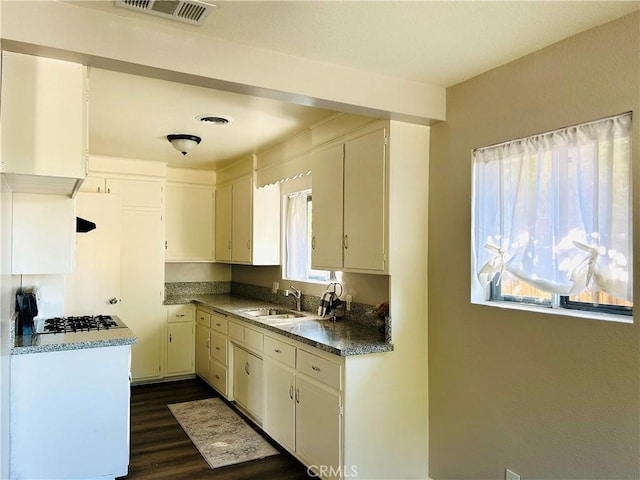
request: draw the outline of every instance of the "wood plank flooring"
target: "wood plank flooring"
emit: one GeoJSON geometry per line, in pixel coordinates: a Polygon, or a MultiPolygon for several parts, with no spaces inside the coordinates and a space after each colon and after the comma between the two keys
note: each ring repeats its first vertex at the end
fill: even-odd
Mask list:
{"type": "Polygon", "coordinates": [[[299,480],[313,478],[307,474],[306,467],[272,441],[265,436],[281,453],[265,458],[212,470],[168,409],[167,404],[191,401],[220,396],[200,379],[190,379],[173,382],[136,386],[132,387],[131,402],[131,441],[129,474],[121,479],[130,480],[165,479],[178,480],[197,480],[204,479],[227,480],[299,480]]]}

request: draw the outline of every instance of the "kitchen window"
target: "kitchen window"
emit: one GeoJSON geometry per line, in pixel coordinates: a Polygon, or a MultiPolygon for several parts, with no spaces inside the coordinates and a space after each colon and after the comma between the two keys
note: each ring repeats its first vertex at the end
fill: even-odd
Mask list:
{"type": "Polygon", "coordinates": [[[284,268],[283,277],[287,279],[309,282],[327,282],[333,278],[333,272],[311,269],[312,208],[313,204],[311,190],[306,190],[287,195],[285,202],[284,268]]]}
{"type": "Polygon", "coordinates": [[[478,303],[501,302],[502,306],[519,304],[552,309],[580,310],[584,316],[610,314],[631,316],[633,311],[632,265],[631,127],[631,112],[596,121],[473,150],[472,239],[472,301],[478,303]]]}

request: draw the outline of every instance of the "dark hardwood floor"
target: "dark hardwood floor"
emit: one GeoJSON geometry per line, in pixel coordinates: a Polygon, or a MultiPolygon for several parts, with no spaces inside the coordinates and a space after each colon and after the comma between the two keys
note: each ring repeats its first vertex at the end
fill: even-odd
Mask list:
{"type": "MultiPolygon", "coordinates": [[[[190,401],[220,396],[200,379],[189,379],[180,381],[132,387],[131,402],[131,444],[129,474],[122,479],[133,480],[151,479],[192,480],[206,479],[227,480],[297,480],[313,478],[307,474],[306,467],[272,441],[265,436],[280,452],[280,454],[240,464],[211,469],[168,409],[168,404],[190,401]]],[[[264,436],[251,422],[247,422],[264,436]]]]}

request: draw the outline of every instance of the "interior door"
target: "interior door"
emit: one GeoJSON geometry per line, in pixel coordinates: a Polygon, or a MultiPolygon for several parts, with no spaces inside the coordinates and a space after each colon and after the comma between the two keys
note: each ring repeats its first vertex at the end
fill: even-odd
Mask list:
{"type": "Polygon", "coordinates": [[[74,272],[64,276],[65,292],[64,315],[86,315],[93,314],[118,315],[120,294],[120,243],[121,235],[120,198],[115,195],[107,195],[95,193],[80,193],[76,197],[76,215],[96,224],[96,228],[90,232],[76,234],[76,266],[74,272]],[[109,303],[112,298],[119,303],[109,303]]]}

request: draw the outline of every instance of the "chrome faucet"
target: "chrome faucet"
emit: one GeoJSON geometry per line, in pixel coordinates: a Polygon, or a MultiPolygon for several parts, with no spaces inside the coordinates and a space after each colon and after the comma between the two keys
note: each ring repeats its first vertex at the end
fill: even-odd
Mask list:
{"type": "Polygon", "coordinates": [[[293,294],[296,300],[296,307],[297,311],[301,311],[301,291],[297,289],[293,286],[291,284],[290,289],[292,290],[286,290],[285,292],[285,296],[290,296],[288,295],[293,294]]]}

